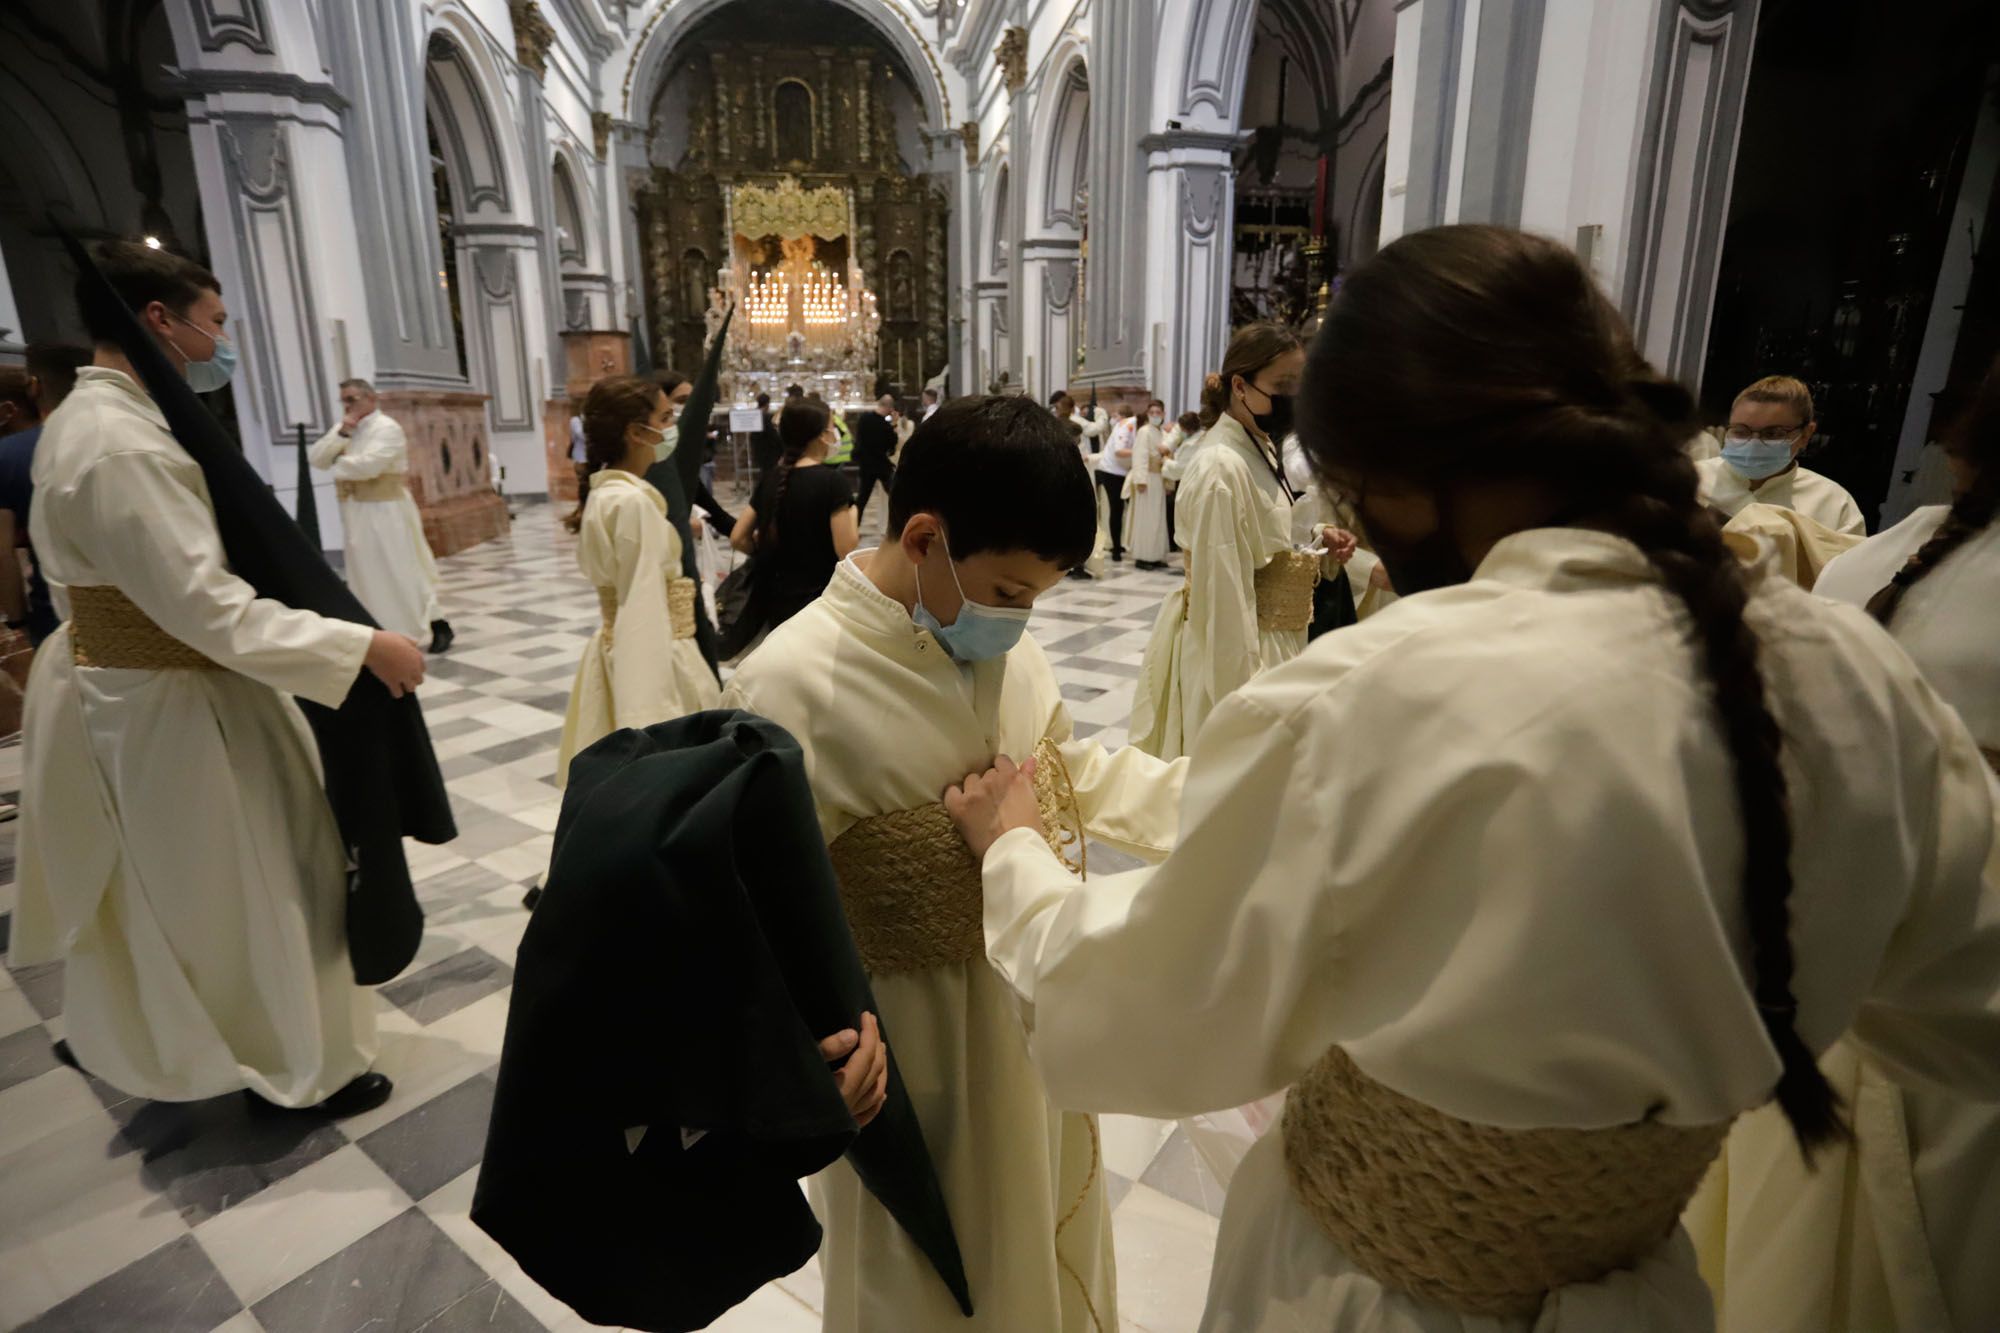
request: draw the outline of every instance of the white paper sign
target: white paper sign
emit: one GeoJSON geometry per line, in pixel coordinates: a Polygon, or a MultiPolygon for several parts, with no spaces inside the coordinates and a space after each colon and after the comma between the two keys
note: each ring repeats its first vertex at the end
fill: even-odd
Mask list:
{"type": "Polygon", "coordinates": [[[732,433],[757,433],[763,429],[763,418],[761,409],[754,407],[732,407],[729,414],[729,428],[732,433]]]}

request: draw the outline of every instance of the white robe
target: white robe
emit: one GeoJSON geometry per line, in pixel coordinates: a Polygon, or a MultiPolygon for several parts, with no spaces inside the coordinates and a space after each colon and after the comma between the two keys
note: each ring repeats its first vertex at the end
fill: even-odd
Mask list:
{"type": "Polygon", "coordinates": [[[1132,745],[1169,759],[1189,752],[1205,720],[1220,701],[1263,670],[1297,656],[1307,643],[1306,631],[1260,629],[1253,575],[1276,555],[1295,548],[1293,501],[1243,427],[1226,414],[1204,433],[1177,491],[1176,539],[1187,555],[1188,577],[1163,603],[1144,657],[1131,726],[1132,745]]]}
{"type": "MultiPolygon", "coordinates": [[[[1110,1222],[1094,1118],[1058,1110],[1029,1063],[1021,1015],[1005,985],[982,961],[872,979],[880,1016],[932,1155],[966,1266],[976,1317],[964,1320],[930,1266],[843,1161],[811,1181],[812,1199],[826,1230],[822,1253],[827,1333],[879,1333],[958,1330],[974,1333],[1112,1333],[1118,1329],[1110,1222]],[[1075,1209],[1058,1240],[1055,1224],[1075,1209]]],[[[865,551],[840,563],[825,595],[776,630],[733,676],[723,700],[784,725],[801,743],[823,834],[830,843],[861,819],[935,803],[946,788],[1003,753],[1025,758],[1045,736],[1059,744],[1090,837],[1155,861],[1172,843],[1184,764],[1165,765],[1128,749],[1110,755],[1094,742],[1077,740],[1043,649],[1027,636],[1003,659],[961,668],[864,574],[865,551]]]]}
{"type": "Polygon", "coordinates": [[[356,596],[382,627],[422,641],[428,638],[430,623],[441,618],[437,596],[439,574],[415,503],[407,488],[407,442],[401,424],[377,409],[359,422],[349,438],[332,429],[308,450],[312,467],[330,472],[336,480],[352,482],[392,476],[403,484],[398,495],[387,500],[341,499],[340,508],[345,540],[345,577],[356,596]]]}
{"type": "MultiPolygon", "coordinates": [[[[1688,1215],[1707,1273],[1716,1288],[1723,1333],[1871,1333],[1879,1328],[1964,1333],[2000,1328],[2000,1102],[1968,1100],[1923,1087],[1901,1088],[1858,1042],[1842,1039],[1821,1061],[1833,1084],[1845,1095],[1857,1136],[1856,1148],[1831,1144],[1806,1171],[1780,1114],[1767,1107],[1745,1116],[1732,1131],[1725,1158],[1688,1215]]],[[[1982,748],[2000,752],[2000,526],[1970,539],[1906,595],[1891,630],[1929,681],[1959,713],[1982,748]]],[[[1827,565],[1815,592],[1857,606],[1865,604],[1933,534],[1948,508],[1926,508],[1827,565]]]]}
{"type": "Polygon", "coordinates": [[[596,588],[615,588],[618,605],[615,628],[609,637],[602,622],[588,641],[572,687],[559,748],[558,783],[564,786],[572,756],[617,729],[643,727],[717,706],[719,686],[693,638],[673,638],[668,583],[684,576],[681,545],[660,492],[638,476],[616,469],[600,471],[591,477],[576,549],[582,574],[596,588]]]}
{"type": "Polygon", "coordinates": [[[1753,490],[1750,482],[1719,456],[1696,460],[1702,501],[1732,517],[1752,502],[1796,510],[1835,532],[1856,535],[1866,535],[1865,518],[1850,494],[1835,481],[1800,465],[1769,479],[1753,490]]]}
{"type": "Polygon", "coordinates": [[[1135,561],[1165,562],[1171,553],[1167,536],[1166,513],[1166,487],[1162,473],[1166,457],[1161,429],[1149,423],[1139,428],[1133,446],[1134,451],[1125,492],[1128,503],[1130,546],[1135,561]]]}
{"type": "Polygon", "coordinates": [[[345,945],[346,861],[305,722],[287,693],[337,707],[360,671],[373,631],[262,599],[228,570],[203,476],[145,393],[123,373],[90,366],[50,421],[35,458],[32,539],[65,620],[72,587],[114,585],[165,631],[227,669],[207,671],[77,667],[66,623],[36,655],[27,696],[19,880],[11,953],[14,966],[65,958],[64,1029],[81,1065],[125,1092],[157,1100],[192,1101],[246,1088],[285,1106],[317,1103],[369,1068],[375,1050],[374,997],[355,985],[345,945]]]}
{"type": "MultiPolygon", "coordinates": [[[[1243,1104],[1295,1081],[1336,1044],[1377,1082],[1457,1118],[1502,1127],[1608,1127],[1658,1115],[1670,1125],[1711,1126],[1768,1100],[1780,1069],[1746,984],[1750,952],[1741,896],[1742,834],[1726,747],[1679,610],[1636,547],[1604,533],[1542,529],[1503,539],[1468,584],[1410,597],[1249,682],[1215,712],[1192,755],[1175,852],[1157,867],[1097,879],[1081,892],[1030,831],[1007,833],[983,864],[988,954],[1037,1015],[1030,1048],[1053,1097],[1067,1106],[1166,1117],[1243,1104]]],[[[2000,1093],[2000,873],[1990,776],[1969,734],[1885,634],[1864,618],[1763,573],[1752,613],[1786,745],[1795,831],[1791,909],[1801,1036],[1818,1051],[1848,1030],[1886,1070],[1980,1096],[2000,1093]]],[[[1714,1310],[1680,1230],[1631,1269],[1555,1291],[1533,1319],[1467,1318],[1387,1288],[1348,1260],[1293,1198],[1277,1135],[1253,1148],[1229,1190],[1203,1328],[1208,1333],[1379,1328],[1407,1333],[1660,1333],[1709,1329],[1714,1310]]],[[[1802,1255],[1798,1282],[1822,1280],[1802,1255]]]]}

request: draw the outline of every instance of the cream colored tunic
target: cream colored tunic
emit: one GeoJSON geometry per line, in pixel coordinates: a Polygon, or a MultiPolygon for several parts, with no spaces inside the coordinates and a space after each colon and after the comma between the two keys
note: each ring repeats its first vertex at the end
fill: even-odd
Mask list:
{"type": "Polygon", "coordinates": [[[345,539],[345,577],[357,597],[382,627],[424,641],[432,622],[441,618],[437,597],[438,571],[414,500],[407,490],[407,442],[401,425],[378,409],[361,420],[351,437],[341,437],[337,428],[324,435],[307,453],[313,467],[331,472],[336,481],[355,482],[394,477],[400,491],[391,499],[344,498],[339,502],[345,539]]]}
{"type": "MultiPolygon", "coordinates": [[[[1743,1118],[1732,1132],[1723,1167],[1713,1174],[1688,1218],[1712,1284],[1718,1287],[1719,1322],[1725,1333],[1863,1333],[1893,1329],[1964,1333],[2000,1328],[2000,1103],[1971,1101],[1924,1087],[1901,1088],[1860,1042],[1843,1039],[1821,1062],[1847,1100],[1858,1137],[1854,1150],[1840,1144],[1822,1151],[1808,1172],[1793,1149],[1782,1116],[1768,1107],[1743,1118]]],[[[1985,749],[2000,751],[2000,527],[1971,539],[1906,595],[1891,631],[1985,749]]],[[[1827,565],[1815,590],[1843,602],[1863,606],[1937,529],[1948,507],[1927,508],[1827,565]]]]}
{"type": "Polygon", "coordinates": [[[1719,456],[1696,460],[1702,500],[1732,517],[1751,502],[1796,510],[1837,533],[1866,535],[1865,519],[1851,495],[1836,482],[1801,465],[1768,480],[1753,491],[1750,483],[1719,456]]]}
{"type": "Polygon", "coordinates": [[[1306,632],[1258,628],[1254,573],[1294,545],[1292,499],[1241,424],[1225,415],[1206,431],[1177,491],[1176,537],[1187,556],[1188,578],[1163,604],[1142,664],[1130,733],[1133,746],[1169,759],[1187,753],[1212,710],[1228,695],[1263,670],[1295,657],[1306,646],[1306,632]]]}
{"type": "Polygon", "coordinates": [[[317,1103],[369,1068],[375,1050],[374,997],[355,985],[345,946],[346,858],[322,785],[315,746],[289,693],[337,707],[361,669],[373,631],[261,599],[227,567],[202,471],[170,434],[153,401],[124,373],[89,366],[49,424],[35,456],[32,539],[65,620],[72,586],[115,586],[169,634],[227,668],[218,672],[77,667],[67,624],[36,655],[27,693],[18,900],[11,945],[14,966],[65,958],[64,1029],[81,1065],[127,1093],[156,1100],[191,1101],[247,1088],[286,1106],[317,1103]]]}
{"type": "MultiPolygon", "coordinates": [[[[964,1258],[976,1315],[964,1320],[931,1267],[843,1161],[810,1182],[815,1206],[824,1224],[825,1329],[832,1333],[1116,1333],[1118,1325],[1109,1214],[1094,1117],[1059,1111],[1030,1065],[1020,1014],[1006,985],[983,961],[873,979],[882,1021],[934,1160],[964,1258]]],[[[1000,755],[1027,756],[1045,736],[1059,742],[1090,837],[1154,860],[1172,843],[1184,764],[1165,765],[1128,749],[1108,755],[1096,743],[1076,740],[1047,658],[1028,636],[1003,659],[962,668],[863,574],[866,551],[840,563],[825,595],[778,629],[743,663],[725,692],[725,704],[764,715],[788,729],[802,744],[823,834],[830,844],[860,819],[937,802],[945,788],[1000,755]]]]}
{"type": "MultiPolygon", "coordinates": [[[[1742,834],[1727,751],[1677,605],[1634,546],[1604,533],[1541,529],[1502,540],[1468,584],[1409,597],[1250,682],[1216,710],[1192,757],[1176,850],[1160,867],[1101,878],[1080,892],[1031,832],[1008,833],[984,862],[989,955],[1038,1017],[1030,1047],[1052,1095],[1067,1106],[1168,1117],[1239,1105],[1292,1083],[1336,1043],[1378,1082],[1461,1119],[1505,1127],[1610,1127],[1657,1114],[1673,1125],[1710,1125],[1767,1101],[1780,1070],[1745,981],[1749,948],[1741,901],[1742,834]]],[[[1795,823],[1793,921],[1801,1034],[1818,1051],[1848,1030],[1886,1070],[1970,1094],[2000,1096],[2000,886],[1989,775],[1970,736],[1897,647],[1868,620],[1762,572],[1752,611],[1784,736],[1795,823]]],[[[1203,1329],[1643,1333],[1710,1328],[1713,1305],[1679,1231],[1631,1270],[1554,1292],[1535,1319],[1468,1319],[1387,1289],[1352,1265],[1295,1203],[1275,1135],[1251,1149],[1229,1191],[1203,1329]]]]}
{"type": "Polygon", "coordinates": [[[1166,512],[1166,486],[1162,471],[1168,456],[1164,448],[1162,429],[1149,423],[1137,429],[1133,457],[1125,491],[1129,509],[1128,527],[1131,553],[1135,561],[1164,562],[1172,552],[1167,537],[1166,512]]]}
{"type": "Polygon", "coordinates": [[[618,607],[614,631],[601,623],[587,644],[572,687],[558,755],[558,783],[564,785],[572,756],[617,729],[643,727],[717,706],[720,688],[693,638],[674,639],[667,584],[683,576],[681,543],[667,516],[665,497],[641,478],[613,468],[592,476],[578,539],[578,562],[585,577],[594,587],[615,589],[618,607]]]}

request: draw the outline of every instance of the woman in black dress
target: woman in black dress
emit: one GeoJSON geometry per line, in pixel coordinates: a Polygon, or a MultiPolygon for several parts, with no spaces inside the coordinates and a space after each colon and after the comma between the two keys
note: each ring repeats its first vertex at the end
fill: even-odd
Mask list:
{"type": "Polygon", "coordinates": [[[750,503],[739,516],[731,536],[732,546],[758,560],[753,601],[765,629],[781,624],[821,594],[839,562],[859,545],[858,513],[850,484],[838,469],[822,465],[836,438],[829,409],[808,399],[789,404],[777,422],[784,450],[775,468],[761,478],[750,503]]]}

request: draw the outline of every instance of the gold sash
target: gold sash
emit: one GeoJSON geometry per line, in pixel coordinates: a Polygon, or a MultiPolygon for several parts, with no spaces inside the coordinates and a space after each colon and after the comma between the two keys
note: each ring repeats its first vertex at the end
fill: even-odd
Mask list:
{"type": "MultiPolygon", "coordinates": [[[[860,820],[835,840],[829,849],[850,928],[865,967],[872,976],[910,973],[984,958],[982,871],[940,802],[860,820]]],[[[1073,788],[1058,746],[1045,738],[1037,747],[1034,783],[1045,834],[1051,849],[1082,874],[1087,868],[1082,825],[1073,788]]]]}
{"type": "Polygon", "coordinates": [[[1668,1236],[1723,1143],[1730,1125],[1680,1127],[1649,1121],[1602,1129],[1504,1129],[1467,1123],[1391,1090],[1369,1078],[1336,1046],[1290,1091],[1283,1119],[1283,1146],[1294,1195],[1323,1231],[1358,1268],[1391,1288],[1462,1314],[1514,1318],[1535,1314],[1550,1291],[1633,1265],[1668,1236]]]}
{"type": "Polygon", "coordinates": [[[398,499],[408,493],[406,473],[393,472],[359,480],[340,480],[336,482],[337,497],[343,501],[386,501],[398,499]]]}
{"type": "MultiPolygon", "coordinates": [[[[666,579],[666,587],[672,637],[675,641],[694,638],[696,631],[695,613],[697,586],[693,578],[679,577],[666,579]]],[[[613,645],[619,605],[616,587],[601,585],[596,588],[603,625],[605,646],[613,645]]]]}
{"type": "MultiPolygon", "coordinates": [[[[1310,629],[1313,613],[1313,592],[1320,579],[1320,559],[1299,551],[1281,551],[1266,564],[1254,572],[1253,581],[1259,631],[1305,632],[1310,629]]],[[[1187,618],[1189,597],[1183,596],[1183,620],[1187,618]]],[[[1192,556],[1187,560],[1191,578],[1192,556]]]]}
{"type": "Polygon", "coordinates": [[[115,586],[73,586],[68,589],[72,615],[70,625],[72,656],[76,666],[150,670],[224,670],[219,664],[165,632],[115,586]]]}

